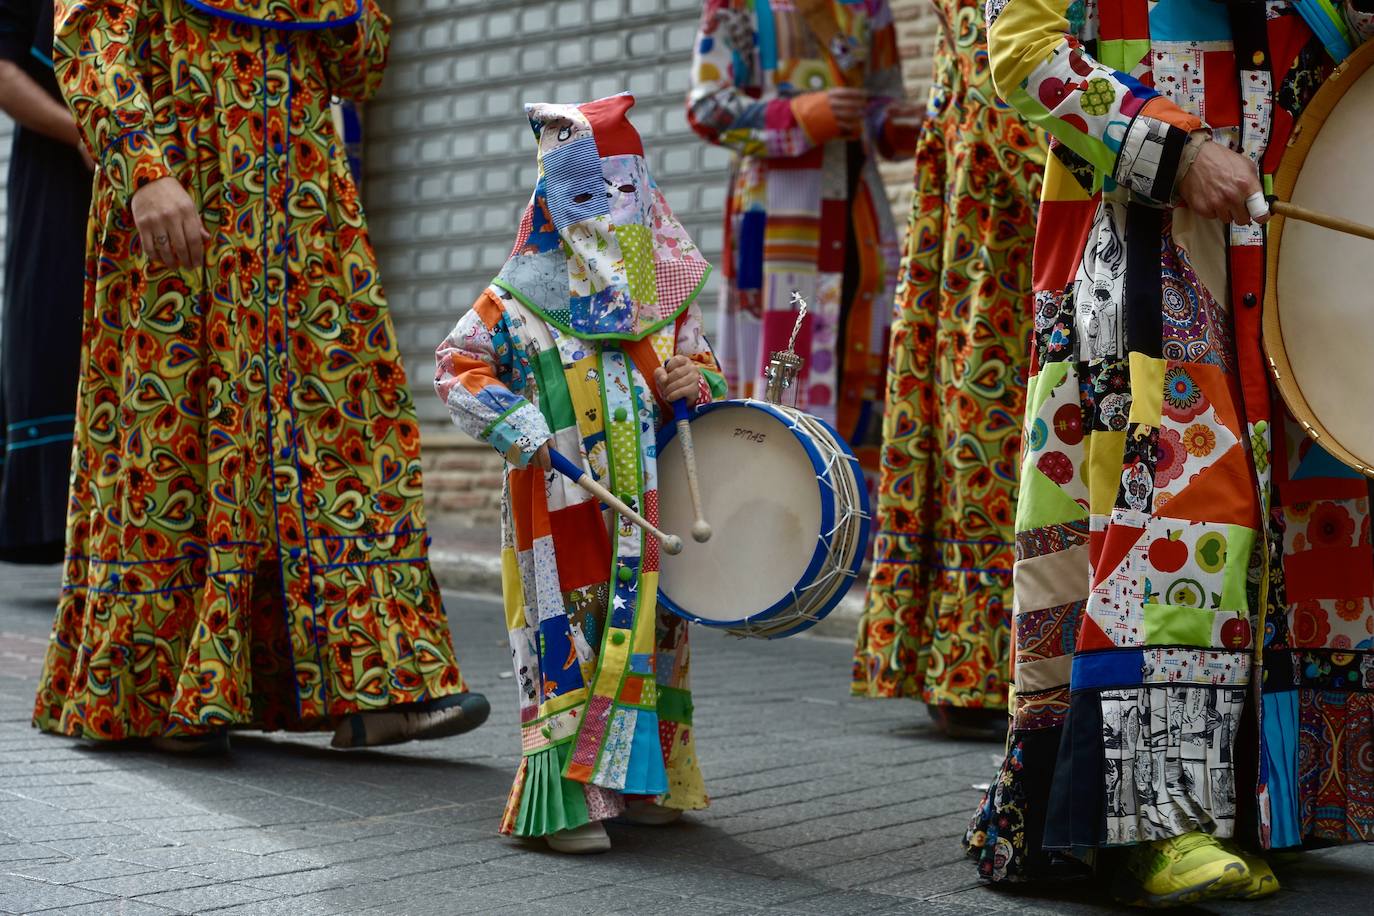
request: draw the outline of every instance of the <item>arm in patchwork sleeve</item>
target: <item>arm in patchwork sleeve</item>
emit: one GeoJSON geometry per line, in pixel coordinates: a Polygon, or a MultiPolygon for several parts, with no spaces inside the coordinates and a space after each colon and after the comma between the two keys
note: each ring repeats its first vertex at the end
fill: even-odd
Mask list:
{"type": "MultiPolygon", "coordinates": [[[[1064,0],[991,0],[988,5],[988,34],[992,75],[998,93],[1024,116],[1041,127],[1094,167],[1098,187],[1109,179],[1156,203],[1168,203],[1173,199],[1180,161],[1190,133],[1203,127],[1202,122],[1127,74],[1089,56],[1073,33],[1067,11],[1083,9],[1064,0]]],[[[1129,56],[1144,53],[1149,41],[1144,35],[1140,41],[1099,41],[1099,57],[1111,57],[1127,70],[1137,62],[1129,56]]]]}
{"type": "Polygon", "coordinates": [[[706,0],[695,45],[687,107],[688,124],[705,140],[748,156],[777,158],[796,157],[840,136],[840,129],[824,92],[811,92],[792,97],[762,101],[749,91],[757,92],[762,73],[752,72],[760,66],[755,36],[757,28],[752,2],[742,3],[738,0],[706,0]]]}
{"type": "MultiPolygon", "coordinates": [[[[59,0],[55,7],[54,64],[56,78],[79,127],[90,155],[101,165],[102,175],[110,182],[123,202],[142,186],[172,174],[163,153],[148,92],[145,87],[147,43],[142,17],[150,13],[141,0],[59,0]]],[[[164,107],[168,117],[175,117],[172,105],[164,107]]]]}
{"type": "Polygon", "coordinates": [[[699,307],[695,302],[677,319],[675,350],[676,354],[686,356],[699,367],[700,375],[697,404],[700,405],[727,397],[728,389],[724,374],[705,336],[702,315],[699,307]]]}
{"type": "Polygon", "coordinates": [[[325,70],[326,81],[332,93],[341,98],[363,103],[373,97],[380,87],[388,56],[391,20],[380,9],[374,0],[364,0],[360,16],[353,25],[344,28],[324,30],[324,35],[320,38],[316,53],[325,70]]]}
{"type": "Polygon", "coordinates": [[[869,93],[868,127],[879,155],[890,160],[906,159],[914,155],[919,129],[918,124],[896,124],[890,117],[895,105],[904,102],[906,95],[901,70],[896,31],[889,4],[885,0],[880,5],[873,22],[870,62],[866,86],[869,93]]]}
{"type": "Polygon", "coordinates": [[[542,444],[553,437],[544,416],[533,403],[513,392],[508,386],[514,374],[511,338],[506,315],[498,297],[488,288],[469,312],[464,315],[436,352],[435,390],[440,399],[444,401],[455,424],[472,436],[492,446],[512,465],[523,468],[528,464],[542,444]]]}

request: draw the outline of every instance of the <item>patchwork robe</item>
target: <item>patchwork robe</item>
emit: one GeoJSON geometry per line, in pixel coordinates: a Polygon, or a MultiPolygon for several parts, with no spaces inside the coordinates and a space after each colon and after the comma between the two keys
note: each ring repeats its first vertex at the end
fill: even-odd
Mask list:
{"type": "Polygon", "coordinates": [[[798,289],[811,307],[794,349],[804,360],[800,382],[786,400],[832,424],[851,445],[870,479],[877,475],[889,325],[899,258],[896,234],[876,158],[908,158],[915,148],[916,128],[898,127],[887,118],[890,106],[904,97],[893,17],[887,0],[815,0],[832,33],[827,52],[798,4],[726,0],[705,0],[693,61],[687,120],[697,135],[734,153],[728,177],[718,347],[734,395],[761,398],[769,353],[786,348],[796,318],[790,292],[798,289]],[[823,93],[846,84],[871,93],[861,139],[843,139],[823,93]]]}
{"type": "Polygon", "coordinates": [[[1097,847],[1147,842],[1197,831],[1242,838],[1267,848],[1374,839],[1374,552],[1370,537],[1370,481],[1336,463],[1306,436],[1270,387],[1260,343],[1265,231],[1201,219],[1177,203],[1176,179],[1190,132],[1201,130],[1250,158],[1263,176],[1274,172],[1302,108],[1339,59],[1371,33],[1374,21],[1345,4],[1279,0],[1231,5],[1200,0],[1123,0],[1087,6],[1060,0],[995,0],[989,7],[992,74],[1003,97],[1056,138],[1046,175],[1035,252],[1036,316],[1016,538],[1013,725],[1006,762],[971,824],[967,842],[984,876],[1000,881],[1032,876],[1062,851],[1084,859],[1097,847]]]}
{"type": "Polygon", "coordinates": [[[649,176],[640,139],[625,116],[634,99],[623,95],[584,104],[526,106],[539,144],[540,177],[508,263],[437,350],[436,390],[459,427],[496,448],[508,461],[503,484],[503,596],[519,699],[522,757],[501,827],[502,832],[536,837],[616,815],[626,795],[657,797],[666,807],[695,810],[707,802],[694,748],[686,620],[658,610],[658,542],[620,517],[604,516],[598,502],[568,479],[529,463],[545,441],[655,524],[658,516],[657,434],[673,412],[656,398],[653,370],[676,353],[688,356],[702,369],[699,402],[724,395],[724,380],[703,333],[696,299],[709,269],[649,176]]]}
{"type": "Polygon", "coordinates": [[[503,595],[521,711],[522,760],[500,830],[524,836],[546,834],[617,814],[620,795],[661,796],[661,804],[684,810],[705,807],[706,798],[694,751],[686,620],[657,610],[658,542],[617,516],[610,536],[598,502],[568,479],[528,463],[534,449],[547,440],[651,521],[657,523],[656,435],[673,414],[652,395],[653,368],[673,353],[687,354],[713,374],[719,371],[701,333],[700,314],[694,307],[644,340],[627,345],[591,342],[559,331],[498,286],[487,289],[439,349],[436,387],[460,427],[497,448],[510,459],[503,485],[502,537],[503,595]]]}

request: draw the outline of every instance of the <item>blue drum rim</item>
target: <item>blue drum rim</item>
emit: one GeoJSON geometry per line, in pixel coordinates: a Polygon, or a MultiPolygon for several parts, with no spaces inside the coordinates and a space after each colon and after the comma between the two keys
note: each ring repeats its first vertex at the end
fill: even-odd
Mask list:
{"type": "MultiPolygon", "coordinates": [[[[867,554],[868,539],[872,523],[871,506],[867,485],[857,458],[849,444],[830,423],[808,414],[812,420],[825,428],[840,445],[846,458],[854,467],[859,483],[859,505],[861,513],[858,548],[848,570],[851,586],[856,579],[867,554]]],[[[820,623],[845,597],[848,587],[839,591],[809,618],[805,618],[796,626],[782,632],[765,637],[769,639],[779,639],[801,633],[820,623]]]]}
{"type": "MultiPolygon", "coordinates": [[[[757,409],[770,415],[785,425],[805,451],[818,477],[830,480],[832,475],[826,468],[819,452],[808,438],[797,434],[793,419],[774,405],[764,402],[745,399],[720,400],[699,407],[692,412],[693,418],[726,407],[757,409]]],[[[732,621],[705,620],[679,606],[668,597],[660,584],[658,591],[658,602],[673,614],[695,623],[715,629],[726,629],[745,626],[752,622],[766,621],[777,615],[793,601],[790,594],[763,611],[732,621]]],[[[813,578],[824,564],[828,543],[818,537],[811,559],[801,578],[794,587],[813,578]]],[[[833,529],[836,509],[833,488],[822,487],[821,514],[821,531],[833,529]]],[[[663,428],[656,444],[656,460],[664,448],[676,435],[676,423],[670,423],[663,428]]],[[[841,444],[848,458],[857,461],[848,445],[828,424],[824,424],[841,444]]],[[[865,507],[867,501],[866,488],[862,488],[865,507]]],[[[859,550],[860,559],[865,551],[859,550]]],[[[827,614],[832,606],[825,609],[827,614]]]]}

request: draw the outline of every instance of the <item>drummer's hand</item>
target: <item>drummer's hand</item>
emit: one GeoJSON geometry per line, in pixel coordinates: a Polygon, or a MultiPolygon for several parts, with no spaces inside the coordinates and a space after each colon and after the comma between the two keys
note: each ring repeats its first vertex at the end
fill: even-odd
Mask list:
{"type": "Polygon", "coordinates": [[[674,355],[662,366],[655,370],[655,383],[662,399],[670,403],[678,399],[686,399],[689,406],[695,406],[699,396],[700,371],[696,364],[683,355],[674,355]]]}
{"type": "Polygon", "coordinates": [[[548,440],[539,447],[534,456],[533,463],[537,464],[540,468],[546,471],[551,468],[551,459],[550,452],[551,446],[548,440]]]}
{"type": "Polygon", "coordinates": [[[211,237],[202,224],[192,199],[176,178],[168,176],[149,183],[138,190],[131,199],[131,211],[140,235],[145,253],[152,260],[168,267],[198,268],[204,261],[205,243],[211,237]]]}
{"type": "MultiPolygon", "coordinates": [[[[1214,141],[1208,140],[1202,144],[1194,161],[1179,185],[1179,192],[1187,206],[1200,216],[1228,221],[1240,225],[1249,225],[1252,221],[1246,201],[1249,196],[1262,191],[1256,169],[1251,160],[1214,141]]],[[[1267,217],[1258,220],[1264,223],[1267,217]]]]}

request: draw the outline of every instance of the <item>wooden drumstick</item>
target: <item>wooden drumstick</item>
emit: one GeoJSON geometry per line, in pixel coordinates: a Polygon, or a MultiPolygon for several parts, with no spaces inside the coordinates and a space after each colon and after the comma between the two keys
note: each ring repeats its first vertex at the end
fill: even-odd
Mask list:
{"type": "Polygon", "coordinates": [[[709,540],[712,534],[711,526],[705,519],[701,497],[687,404],[684,397],[673,401],[676,426],[682,449],[689,491],[694,514],[692,529],[692,538],[700,544],[709,540]]]}
{"type": "Polygon", "coordinates": [[[603,486],[597,482],[579,466],[575,465],[558,451],[550,447],[550,460],[553,468],[630,521],[659,540],[665,553],[675,556],[683,550],[682,538],[664,533],[612,494],[603,486]]]}
{"type": "Polygon", "coordinates": [[[1374,227],[1369,226],[1339,217],[1315,211],[1274,198],[1268,198],[1268,206],[1271,213],[1290,219],[1298,220],[1374,241],[1374,227]]]}

